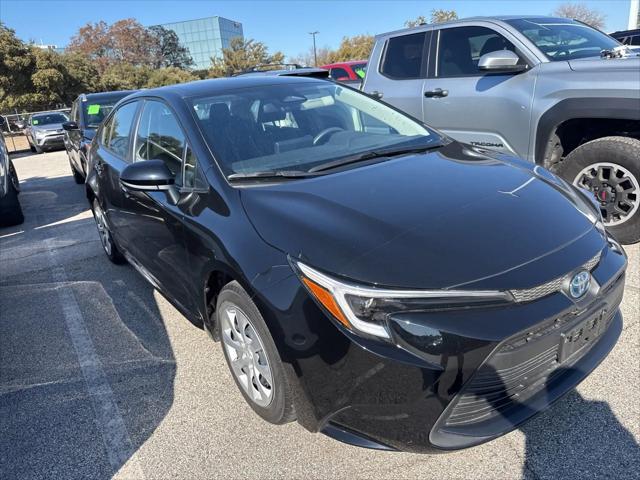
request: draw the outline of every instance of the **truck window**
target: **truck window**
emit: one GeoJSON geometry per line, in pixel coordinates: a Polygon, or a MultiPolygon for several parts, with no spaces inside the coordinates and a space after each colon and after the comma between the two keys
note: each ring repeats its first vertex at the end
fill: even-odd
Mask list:
{"type": "Polygon", "coordinates": [[[400,36],[392,38],[388,40],[381,68],[381,73],[389,77],[396,79],[414,79],[421,78],[426,32],[400,36]]]}
{"type": "Polygon", "coordinates": [[[473,27],[461,27],[444,29],[440,31],[437,70],[437,77],[452,77],[481,75],[478,69],[478,61],[482,55],[495,51],[507,49],[515,52],[515,46],[500,34],[486,27],[471,26],[473,27]]]}

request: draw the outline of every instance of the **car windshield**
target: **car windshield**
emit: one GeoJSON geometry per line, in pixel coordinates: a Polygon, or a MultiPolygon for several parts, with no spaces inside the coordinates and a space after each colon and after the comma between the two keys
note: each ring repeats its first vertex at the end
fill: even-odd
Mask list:
{"type": "Polygon", "coordinates": [[[35,126],[47,125],[54,124],[59,124],[68,121],[68,117],[63,113],[59,113],[55,113],[41,114],[32,116],[31,120],[31,124],[35,126]]]}
{"type": "Polygon", "coordinates": [[[517,29],[539,48],[550,61],[559,61],[598,56],[605,50],[610,50],[621,45],[620,43],[611,37],[593,28],[581,23],[567,19],[524,19],[508,20],[507,22],[517,29]]]}
{"type": "Polygon", "coordinates": [[[196,118],[214,155],[227,175],[247,175],[283,171],[307,172],[339,159],[392,148],[419,149],[440,145],[442,138],[411,118],[363,94],[330,82],[292,82],[287,84],[267,85],[235,90],[219,95],[191,99],[196,118]]]}
{"type": "Polygon", "coordinates": [[[97,128],[110,112],[118,101],[126,95],[121,96],[110,97],[99,99],[89,99],[82,102],[82,111],[87,128],[97,128]]]}

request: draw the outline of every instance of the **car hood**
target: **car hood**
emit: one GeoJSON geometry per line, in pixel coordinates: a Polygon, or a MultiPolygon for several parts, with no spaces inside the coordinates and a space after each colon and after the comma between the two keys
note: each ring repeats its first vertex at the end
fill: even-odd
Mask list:
{"type": "Polygon", "coordinates": [[[522,161],[493,154],[454,142],[436,151],[406,156],[319,177],[240,189],[240,196],[248,216],[259,234],[265,241],[294,258],[331,273],[367,284],[407,288],[520,288],[539,284],[566,273],[591,258],[604,246],[604,240],[589,218],[577,208],[582,201],[582,212],[587,201],[551,173],[522,161]]]}

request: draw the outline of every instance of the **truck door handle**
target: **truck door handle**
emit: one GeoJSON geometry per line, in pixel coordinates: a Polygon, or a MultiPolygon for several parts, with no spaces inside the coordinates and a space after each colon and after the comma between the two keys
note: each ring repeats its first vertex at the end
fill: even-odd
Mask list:
{"type": "Polygon", "coordinates": [[[383,98],[383,93],[376,90],[369,93],[369,97],[370,96],[375,99],[379,99],[378,100],[383,98]]]}
{"type": "Polygon", "coordinates": [[[448,96],[448,90],[444,90],[440,88],[437,88],[433,90],[429,90],[424,92],[424,96],[428,98],[439,97],[444,97],[448,96]]]}

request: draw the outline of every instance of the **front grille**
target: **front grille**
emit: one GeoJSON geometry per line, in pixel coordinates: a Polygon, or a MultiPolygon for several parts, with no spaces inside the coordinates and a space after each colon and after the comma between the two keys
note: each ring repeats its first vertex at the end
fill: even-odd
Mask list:
{"type": "MultiPolygon", "coordinates": [[[[526,399],[538,392],[558,373],[575,362],[587,352],[589,348],[582,349],[562,362],[561,357],[561,333],[576,327],[574,315],[568,314],[563,317],[505,342],[480,368],[461,393],[458,400],[446,419],[445,425],[452,427],[468,426],[489,420],[502,414],[508,409],[524,403],[526,399]]],[[[602,318],[604,323],[600,331],[601,333],[607,329],[618,308],[621,298],[618,298],[613,305],[608,306],[606,318],[602,318]]]]}
{"type": "MultiPolygon", "coordinates": [[[[566,275],[565,275],[538,286],[526,289],[516,289],[510,291],[516,301],[521,303],[533,301],[551,294],[560,291],[566,279],[566,275]]],[[[580,267],[583,269],[589,271],[594,270],[600,259],[601,253],[599,253],[580,267]]]]}

